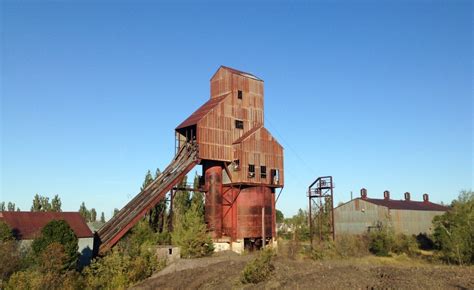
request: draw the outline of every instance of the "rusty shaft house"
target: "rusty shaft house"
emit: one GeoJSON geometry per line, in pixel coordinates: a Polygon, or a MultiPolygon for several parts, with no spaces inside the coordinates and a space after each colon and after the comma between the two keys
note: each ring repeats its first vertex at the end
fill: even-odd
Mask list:
{"type": "Polygon", "coordinates": [[[175,128],[177,153],[169,166],[148,186],[133,199],[99,230],[98,235],[100,242],[100,253],[107,251],[156,204],[165,198],[167,192],[173,189],[182,180],[184,176],[198,164],[202,166],[202,187],[205,194],[205,219],[209,230],[218,248],[240,251],[246,246],[260,246],[263,239],[267,243],[276,237],[275,220],[275,190],[284,186],[283,157],[283,148],[264,126],[264,81],[254,75],[230,68],[221,66],[210,80],[210,99],[175,128]]]}
{"type": "Polygon", "coordinates": [[[391,226],[396,233],[410,234],[417,235],[421,233],[431,233],[432,229],[432,221],[435,216],[444,214],[449,208],[445,206],[430,202],[428,194],[423,194],[423,201],[415,201],[411,200],[411,193],[405,192],[403,200],[397,200],[391,199],[389,191],[384,191],[384,199],[368,198],[367,191],[364,187],[361,191],[361,196],[339,206],[334,209],[334,218],[336,235],[345,234],[362,234],[385,225],[391,226]]]}

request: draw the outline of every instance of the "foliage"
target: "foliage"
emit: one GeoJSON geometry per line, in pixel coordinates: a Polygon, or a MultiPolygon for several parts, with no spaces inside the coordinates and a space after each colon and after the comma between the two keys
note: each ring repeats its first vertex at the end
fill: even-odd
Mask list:
{"type": "Polygon", "coordinates": [[[87,221],[85,222],[89,222],[91,217],[90,211],[87,208],[84,202],[82,202],[80,206],[79,211],[80,215],[87,221]]]}
{"type": "Polygon", "coordinates": [[[14,204],[16,203],[8,202],[7,206],[7,210],[10,211],[15,211],[16,209],[16,205],[14,204]]]}
{"type": "MultiPolygon", "coordinates": [[[[173,220],[174,223],[180,220],[191,206],[191,202],[190,195],[189,191],[182,191],[182,190],[176,192],[174,197],[173,220]]],[[[186,187],[187,183],[187,176],[185,176],[181,182],[178,187],[186,187]]]]}
{"type": "Polygon", "coordinates": [[[356,235],[337,235],[335,243],[335,249],[338,255],[343,258],[354,257],[361,257],[369,254],[368,247],[369,249],[368,243],[369,245],[368,237],[365,235],[360,236],[356,235]]]}
{"type": "Polygon", "coordinates": [[[474,191],[462,191],[457,199],[453,201],[451,210],[440,216],[435,217],[433,221],[434,227],[434,231],[433,236],[435,245],[440,252],[442,259],[449,263],[456,263],[461,265],[474,263],[474,191]]]}
{"type": "Polygon", "coordinates": [[[241,282],[245,284],[252,283],[256,284],[257,283],[264,281],[269,278],[272,273],[274,269],[274,266],[272,262],[273,258],[275,254],[272,249],[267,248],[259,252],[261,253],[253,260],[247,263],[247,264],[241,273],[241,282]]]}
{"type": "Polygon", "coordinates": [[[44,212],[57,211],[61,211],[60,206],[61,208],[61,202],[58,196],[57,195],[53,198],[54,204],[54,210],[52,203],[49,202],[49,197],[43,196],[37,194],[34,196],[33,203],[31,210],[33,212],[44,212]]]}
{"type": "Polygon", "coordinates": [[[211,255],[214,249],[211,238],[208,234],[207,229],[202,214],[198,209],[197,205],[193,205],[189,210],[185,212],[181,219],[177,219],[175,223],[173,232],[171,234],[173,244],[181,247],[181,255],[185,258],[193,258],[211,255]]]}
{"type": "Polygon", "coordinates": [[[397,254],[401,254],[403,253],[409,255],[407,256],[412,256],[416,255],[419,250],[419,248],[417,240],[415,236],[411,235],[410,235],[399,234],[394,237],[393,243],[391,249],[392,252],[397,254]]]}
{"type": "Polygon", "coordinates": [[[2,212],[6,210],[5,204],[6,203],[2,201],[1,203],[0,201],[0,212],[2,212]]]}
{"type": "Polygon", "coordinates": [[[308,215],[308,212],[301,209],[299,209],[297,214],[290,218],[285,219],[285,223],[292,231],[292,233],[288,232],[287,234],[283,233],[283,236],[287,238],[287,239],[291,238],[296,239],[299,241],[308,241],[309,239],[308,215]]]}
{"type": "Polygon", "coordinates": [[[30,269],[28,270],[15,272],[10,278],[7,285],[6,285],[5,289],[42,289],[43,283],[42,284],[43,274],[36,270],[30,269]]]}
{"type": "Polygon", "coordinates": [[[103,223],[105,223],[106,222],[105,217],[105,216],[104,212],[101,212],[100,222],[101,221],[103,223]]]}
{"type": "Polygon", "coordinates": [[[276,213],[276,223],[282,223],[284,221],[284,217],[283,213],[279,210],[277,208],[276,213]]]}
{"type": "Polygon", "coordinates": [[[87,267],[83,271],[87,288],[94,289],[124,289],[133,284],[150,276],[155,271],[164,265],[163,263],[159,263],[154,255],[149,251],[142,251],[136,256],[131,256],[126,252],[122,251],[118,248],[111,250],[108,255],[102,258],[94,259],[92,263],[87,267]]]}
{"type": "Polygon", "coordinates": [[[44,250],[48,249],[48,246],[56,242],[62,245],[67,258],[64,263],[63,266],[64,269],[75,269],[77,264],[78,256],[78,240],[75,234],[66,221],[62,220],[53,220],[44,226],[41,232],[41,236],[33,241],[32,246],[33,251],[36,256],[40,256],[44,250]]]}
{"type": "Polygon", "coordinates": [[[0,242],[4,242],[6,241],[13,240],[13,234],[12,230],[6,222],[0,220],[0,242]]]}
{"type": "Polygon", "coordinates": [[[36,194],[33,199],[31,210],[33,212],[60,212],[63,210],[61,209],[62,203],[60,197],[56,194],[50,203],[49,198],[49,197],[44,196],[37,194],[36,194]]]}
{"type": "Polygon", "coordinates": [[[2,287],[1,285],[3,281],[7,281],[10,276],[16,271],[20,269],[21,263],[18,248],[17,242],[12,239],[4,240],[0,241],[0,255],[1,259],[0,266],[0,290],[2,287]]]}
{"type": "Polygon", "coordinates": [[[394,234],[391,228],[387,226],[383,226],[369,233],[369,251],[374,254],[378,256],[389,256],[389,252],[390,252],[394,243],[394,234]]]}
{"type": "Polygon", "coordinates": [[[92,222],[96,222],[97,218],[97,213],[95,209],[96,208],[92,208],[90,211],[90,221],[92,222]]]}
{"type": "Polygon", "coordinates": [[[119,210],[120,209],[114,208],[113,215],[114,216],[116,216],[118,214],[119,210]]]}
{"type": "Polygon", "coordinates": [[[202,192],[196,190],[199,189],[199,176],[196,174],[194,178],[193,187],[195,190],[191,198],[191,205],[196,207],[196,209],[203,217],[205,212],[204,195],[202,192]]]}
{"type": "Polygon", "coordinates": [[[314,260],[320,260],[337,257],[335,256],[337,255],[336,248],[334,242],[326,240],[322,240],[324,241],[315,242],[311,251],[310,257],[314,260]]]}
{"type": "Polygon", "coordinates": [[[61,212],[62,210],[61,208],[62,204],[61,200],[58,195],[55,195],[51,202],[51,211],[56,212],[61,212]]]}

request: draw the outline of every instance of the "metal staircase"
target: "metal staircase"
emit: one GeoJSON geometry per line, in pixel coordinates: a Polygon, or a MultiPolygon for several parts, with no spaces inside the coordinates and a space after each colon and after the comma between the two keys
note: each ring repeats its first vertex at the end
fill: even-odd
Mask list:
{"type": "Polygon", "coordinates": [[[144,217],[147,212],[165,197],[167,192],[171,190],[195,165],[199,163],[198,154],[198,147],[196,143],[188,143],[181,147],[179,151],[168,167],[150,184],[142,191],[138,194],[101,228],[97,233],[100,242],[99,253],[102,255],[118,242],[140,219],[144,217]]]}

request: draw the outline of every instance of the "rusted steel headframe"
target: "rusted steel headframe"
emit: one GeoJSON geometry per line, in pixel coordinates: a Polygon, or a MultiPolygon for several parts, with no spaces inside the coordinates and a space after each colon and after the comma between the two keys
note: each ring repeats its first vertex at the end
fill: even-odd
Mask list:
{"type": "Polygon", "coordinates": [[[311,246],[313,245],[314,227],[314,218],[317,217],[319,232],[319,237],[320,241],[323,240],[323,226],[328,226],[328,233],[333,240],[335,239],[334,220],[334,212],[333,193],[334,185],[332,176],[324,176],[322,177],[318,177],[308,188],[308,193],[309,210],[308,219],[310,235],[311,246]],[[327,219],[323,220],[326,214],[327,219]],[[316,212],[312,212],[314,208],[316,212]]]}

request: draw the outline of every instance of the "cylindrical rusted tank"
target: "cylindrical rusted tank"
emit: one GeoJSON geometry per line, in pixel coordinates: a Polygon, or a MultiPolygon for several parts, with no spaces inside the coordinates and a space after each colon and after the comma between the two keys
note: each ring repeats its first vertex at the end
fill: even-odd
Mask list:
{"type": "Polygon", "coordinates": [[[274,195],[271,190],[271,188],[262,186],[263,187],[248,187],[241,190],[237,200],[238,204],[237,211],[237,238],[258,238],[262,237],[262,207],[265,207],[265,237],[268,238],[274,237],[275,228],[274,219],[274,195]]]}
{"type": "Polygon", "coordinates": [[[205,186],[207,190],[205,206],[205,218],[209,229],[213,238],[222,238],[222,171],[222,166],[212,166],[207,168],[205,172],[205,186]]]}

